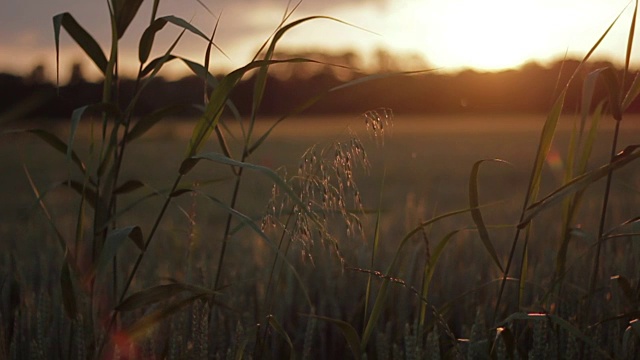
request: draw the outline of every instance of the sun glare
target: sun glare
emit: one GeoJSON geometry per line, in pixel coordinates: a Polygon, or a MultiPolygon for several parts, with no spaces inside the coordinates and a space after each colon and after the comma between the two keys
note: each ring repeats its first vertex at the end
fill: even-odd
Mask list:
{"type": "Polygon", "coordinates": [[[449,68],[471,67],[480,70],[495,70],[518,66],[539,54],[548,35],[544,33],[544,24],[537,23],[540,19],[540,11],[532,1],[495,0],[476,1],[472,0],[454,0],[440,4],[437,9],[435,5],[421,5],[416,2],[425,30],[423,41],[426,47],[425,54],[434,65],[449,68]]]}

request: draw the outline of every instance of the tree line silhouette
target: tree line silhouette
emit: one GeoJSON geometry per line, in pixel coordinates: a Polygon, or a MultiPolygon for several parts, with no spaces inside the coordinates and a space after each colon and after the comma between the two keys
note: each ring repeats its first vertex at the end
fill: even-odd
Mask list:
{"type": "MultiPolygon", "coordinates": [[[[517,69],[497,72],[481,72],[466,70],[452,75],[431,71],[408,75],[398,74],[402,61],[383,52],[378,55],[378,68],[373,73],[380,75],[369,81],[328,93],[321,100],[305,111],[305,114],[324,114],[360,113],[374,108],[387,107],[398,113],[424,114],[445,113],[543,113],[548,111],[555,97],[579,65],[579,61],[573,60],[558,61],[549,66],[529,63],[517,69]]],[[[74,64],[69,81],[58,88],[44,77],[44,67],[38,66],[26,77],[0,73],[0,118],[68,119],[74,109],[84,105],[100,102],[103,84],[86,81],[79,64],[74,64]]],[[[336,87],[350,80],[369,75],[353,71],[354,55],[349,53],[334,56],[313,53],[309,54],[280,54],[281,58],[302,56],[319,60],[325,64],[275,65],[270,73],[260,114],[269,116],[285,114],[326,90],[336,87]]],[[[202,104],[205,94],[205,87],[202,80],[194,76],[189,76],[173,81],[158,77],[146,89],[135,110],[135,115],[143,115],[171,104],[202,104]]],[[[585,65],[570,86],[566,98],[565,109],[578,111],[580,105],[583,80],[591,71],[612,64],[604,62],[596,62],[585,65]]],[[[255,76],[242,80],[232,94],[231,99],[240,114],[248,114],[251,110],[255,76]]],[[[119,97],[126,98],[133,95],[135,79],[120,79],[119,84],[119,97]]],[[[606,99],[606,85],[601,81],[595,92],[595,99],[606,99]]],[[[640,104],[634,103],[627,111],[640,113],[640,104]]],[[[634,79],[635,74],[627,74],[626,79],[634,79]]],[[[189,111],[176,115],[189,116],[189,111]]],[[[617,69],[620,80],[623,71],[617,69]]]]}

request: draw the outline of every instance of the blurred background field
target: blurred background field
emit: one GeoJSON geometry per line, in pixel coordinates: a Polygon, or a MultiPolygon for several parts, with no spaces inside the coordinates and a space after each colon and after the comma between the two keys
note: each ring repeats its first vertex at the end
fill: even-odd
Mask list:
{"type": "MultiPolygon", "coordinates": [[[[397,116],[385,127],[384,138],[368,133],[362,116],[295,118],[281,124],[250,162],[276,169],[284,167],[288,176],[296,173],[305,150],[358,136],[366,148],[372,168],[354,174],[362,196],[364,213],[358,213],[363,221],[363,235],[347,235],[339,223],[333,231],[338,239],[343,265],[330,245],[318,243],[310,249],[294,243],[289,253],[318,314],[347,321],[357,328],[362,320],[362,303],[368,274],[352,269],[385,270],[404,235],[423,221],[443,213],[469,207],[468,186],[470,169],[477,160],[499,158],[510,163],[484,163],[479,178],[482,211],[501,261],[507,257],[545,115],[497,116],[397,116]],[[379,196],[382,212],[380,246],[373,268],[369,265],[379,196]]],[[[43,290],[54,298],[59,291],[57,279],[62,255],[26,177],[26,168],[61,231],[72,239],[77,213],[78,195],[60,185],[71,173],[63,155],[52,150],[38,138],[24,134],[6,135],[0,145],[3,174],[0,186],[3,205],[0,209],[0,267],[18,277],[27,304],[41,298],[43,290]]],[[[407,324],[413,324],[420,303],[409,287],[420,288],[423,267],[435,245],[452,231],[458,231],[439,260],[427,299],[440,310],[456,337],[469,337],[476,310],[491,312],[501,274],[483,247],[468,213],[437,222],[416,238],[402,251],[398,278],[407,285],[397,285],[377,330],[390,342],[401,341],[407,324]]],[[[158,237],[133,284],[134,291],[170,278],[211,285],[226,214],[201,195],[186,195],[177,199],[162,223],[158,237]]],[[[261,320],[250,310],[264,293],[274,251],[252,232],[238,227],[231,240],[222,283],[228,285],[218,299],[232,310],[221,309],[216,326],[227,326],[222,333],[231,333],[236,325],[253,326],[261,320]]],[[[183,118],[155,128],[128,149],[130,156],[123,165],[122,181],[138,179],[147,186],[121,198],[119,205],[124,208],[139,198],[168,188],[184,153],[193,124],[183,118]]],[[[528,286],[524,307],[533,311],[550,279],[560,238],[560,206],[554,207],[535,220],[530,245],[528,286]]],[[[583,293],[588,261],[597,227],[603,180],[587,192],[579,237],[572,243],[566,282],[577,289],[572,304],[583,293]]],[[[277,284],[282,292],[273,309],[273,315],[286,320],[286,327],[298,343],[304,337],[306,322],[301,314],[309,313],[298,284],[287,270],[277,284]]],[[[640,164],[633,164],[615,174],[612,190],[610,224],[618,224],[633,215],[640,201],[640,164]]],[[[243,181],[238,209],[259,223],[267,210],[272,184],[260,174],[254,172],[243,181]]],[[[542,195],[561,185],[566,150],[574,119],[568,115],[561,123],[545,168],[542,195]]],[[[197,167],[184,181],[225,201],[231,196],[232,174],[226,166],[197,167]]],[[[635,277],[640,266],[628,258],[640,256],[639,241],[608,241],[603,273],[635,277]]],[[[145,234],[163,199],[153,195],[120,218],[119,226],[141,224],[145,234]]],[[[614,120],[606,118],[601,127],[590,168],[605,164],[614,120]]],[[[317,343],[334,351],[346,350],[346,343],[330,324],[319,323],[317,343]]],[[[636,143],[640,135],[640,119],[633,117],[624,121],[620,144],[636,143]]],[[[91,128],[87,120],[78,131],[77,149],[89,149],[91,128]]],[[[118,263],[124,272],[138,251],[128,243],[118,263]]],[[[64,140],[69,134],[63,122],[50,129],[64,140]]],[[[255,134],[261,134],[275,119],[258,122],[255,134]]],[[[284,343],[273,343],[274,354],[282,354],[284,343]]],[[[242,131],[232,123],[227,123],[232,133],[242,131]]],[[[205,150],[220,151],[214,145],[205,150]]],[[[507,294],[517,289],[507,286],[507,294]]],[[[233,152],[234,139],[228,138],[233,152]]]]}
{"type": "MultiPolygon", "coordinates": [[[[248,161],[275,169],[285,166],[289,175],[295,174],[304,151],[313,145],[322,146],[333,141],[346,141],[353,133],[363,141],[371,163],[370,171],[356,174],[365,209],[377,209],[379,193],[383,198],[383,242],[393,254],[398,240],[421,221],[438,214],[467,207],[469,172],[477,160],[499,158],[511,164],[486,163],[480,170],[480,197],[483,204],[496,203],[483,210],[488,224],[513,226],[516,222],[545,115],[397,116],[386,128],[383,139],[371,135],[366,129],[363,116],[354,116],[289,119],[277,128],[262,150],[248,161]]],[[[51,261],[58,257],[47,227],[25,174],[24,166],[29,171],[37,188],[42,192],[50,190],[44,198],[55,219],[67,225],[60,227],[72,233],[78,198],[71,190],[60,186],[51,190],[51,184],[58,184],[67,178],[69,169],[62,154],[53,151],[38,138],[24,134],[6,136],[0,146],[3,174],[1,188],[4,206],[0,207],[2,251],[18,250],[20,267],[29,268],[29,259],[44,257],[51,261]],[[53,254],[39,252],[44,246],[51,246],[53,254]]],[[[154,129],[140,141],[131,145],[123,172],[123,180],[138,179],[149,186],[139,194],[169,188],[168,180],[176,173],[190,135],[192,124],[186,120],[176,120],[154,129]]],[[[194,205],[207,209],[195,213],[199,247],[217,247],[220,243],[206,236],[224,220],[223,212],[218,213],[204,199],[180,199],[182,209],[175,207],[165,222],[162,237],[170,240],[158,241],[156,247],[186,241],[190,230],[186,215],[194,205]]],[[[640,203],[640,167],[636,165],[617,173],[614,179],[612,216],[621,218],[640,203]]],[[[562,122],[547,163],[542,195],[561,185],[566,150],[573,119],[567,116],[562,122]]],[[[269,181],[255,172],[243,186],[240,210],[257,219],[264,212],[271,193],[269,181]]],[[[212,189],[220,195],[219,187],[230,186],[231,171],[221,167],[203,167],[184,181],[201,183],[203,190],[212,189]]],[[[590,169],[605,163],[613,119],[603,120],[590,169]]],[[[149,211],[131,211],[132,216],[145,218],[122,218],[132,224],[150,223],[161,200],[158,196],[139,205],[149,211]]],[[[473,226],[470,216],[464,215],[443,222],[432,229],[436,234],[473,226]]],[[[636,142],[640,134],[639,118],[631,118],[623,123],[621,145],[636,142]]],[[[552,227],[537,230],[545,233],[536,249],[544,256],[546,246],[554,246],[552,227]]],[[[88,121],[82,126],[77,143],[78,149],[87,148],[90,130],[88,121]]],[[[507,244],[514,228],[492,230],[507,244]]],[[[374,217],[364,214],[366,236],[371,239],[374,217]]],[[[64,140],[69,134],[62,122],[53,130],[64,140]]],[[[478,242],[469,238],[458,245],[460,252],[478,242]]],[[[266,119],[258,124],[257,133],[264,131],[274,120],[266,119]]],[[[360,245],[362,240],[344,238],[340,243],[348,249],[355,240],[360,245]]],[[[215,255],[215,249],[209,248],[201,254],[204,259],[215,255]]],[[[487,254],[478,251],[476,261],[485,263],[487,254]]],[[[598,207],[601,199],[596,194],[591,199],[594,209],[598,207]]],[[[594,231],[595,223],[583,223],[585,231],[594,231]]],[[[451,262],[463,264],[471,260],[452,257],[451,262]]],[[[594,194],[599,193],[600,182],[593,186],[594,194]]],[[[229,123],[232,131],[239,131],[233,124],[229,123]]]]}

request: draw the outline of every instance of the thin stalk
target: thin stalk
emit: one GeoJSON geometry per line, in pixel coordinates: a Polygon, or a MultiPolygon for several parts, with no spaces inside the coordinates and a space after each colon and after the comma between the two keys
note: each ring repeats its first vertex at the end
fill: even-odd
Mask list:
{"type": "MultiPolygon", "coordinates": [[[[271,269],[267,290],[265,294],[265,302],[264,306],[265,310],[265,318],[271,313],[274,298],[271,296],[273,275],[277,266],[277,261],[280,257],[279,254],[286,237],[286,230],[294,212],[293,213],[293,208],[288,217],[280,239],[277,252],[271,269]]],[[[263,352],[262,347],[266,344],[269,326],[265,326],[261,339],[257,335],[257,340],[258,342],[255,347],[254,354],[255,359],[260,359],[263,352]]],[[[291,241],[289,241],[284,252],[283,256],[287,256],[291,241]]],[[[277,278],[279,278],[282,270],[282,265],[281,265],[278,272],[277,278]]]]}
{"type": "MultiPolygon", "coordinates": [[[[612,180],[613,172],[611,169],[607,175],[606,185],[603,200],[599,226],[595,256],[589,285],[589,289],[586,307],[586,312],[580,312],[587,315],[591,306],[591,300],[593,292],[594,291],[600,266],[600,257],[603,240],[604,229],[605,225],[612,180]]],[[[616,121],[615,129],[612,144],[610,155],[610,162],[612,162],[615,156],[619,135],[620,125],[621,121],[616,121]]]]}
{"type": "MultiPolygon", "coordinates": [[[[179,183],[182,178],[180,173],[176,178],[176,179],[164,203],[144,244],[144,248],[139,254],[129,275],[119,298],[118,303],[122,303],[133,280],[136,274],[142,260],[155,234],[172,198],[171,194],[176,190],[179,183]]],[[[114,323],[119,311],[114,309],[105,333],[108,335],[114,323]]],[[[97,352],[98,358],[99,358],[106,344],[106,340],[107,336],[105,336],[101,342],[97,352]]]]}
{"type": "MultiPolygon", "coordinates": [[[[273,300],[270,296],[271,292],[271,288],[273,281],[275,270],[277,266],[283,244],[285,240],[287,234],[286,230],[293,215],[293,211],[292,210],[288,217],[282,232],[279,243],[277,252],[274,259],[270,272],[269,278],[265,295],[265,309],[268,314],[271,310],[273,300]]],[[[287,248],[288,251],[288,245],[287,248]]]]}
{"type": "MultiPolygon", "coordinates": [[[[220,282],[221,275],[229,237],[231,227],[232,215],[230,212],[227,217],[223,239],[222,247],[220,251],[216,273],[215,281],[213,287],[214,291],[217,290],[220,282]]],[[[239,192],[243,172],[243,168],[240,167],[236,176],[236,180],[230,204],[230,209],[235,209],[239,192]]],[[[246,161],[244,154],[242,157],[242,162],[246,161]]]]}
{"type": "MultiPolygon", "coordinates": [[[[501,281],[500,287],[493,315],[492,323],[495,323],[506,283],[508,275],[515,253],[516,246],[518,242],[521,229],[517,227],[514,237],[505,269],[501,281]]],[[[529,194],[526,194],[525,200],[523,209],[521,213],[520,222],[524,219],[525,210],[529,200],[529,194]]]]}
{"type": "MultiPolygon", "coordinates": [[[[127,109],[128,110],[124,115],[122,121],[124,125],[124,130],[120,146],[120,150],[115,152],[114,173],[114,185],[117,185],[123,160],[127,142],[127,138],[130,127],[131,118],[131,114],[135,105],[133,102],[138,98],[136,97],[127,109]]],[[[117,253],[113,261],[113,296],[114,300],[117,299],[117,253]]],[[[108,210],[109,208],[110,217],[116,213],[117,205],[117,195],[112,192],[108,210]]],[[[116,103],[118,102],[119,88],[117,81],[117,64],[116,67],[116,85],[114,88],[114,94],[116,103]]],[[[140,80],[140,76],[138,76],[134,88],[134,93],[139,92],[140,80]]],[[[143,65],[140,63],[138,74],[142,72],[143,65]]],[[[115,229],[115,217],[112,224],[115,229]]]]}

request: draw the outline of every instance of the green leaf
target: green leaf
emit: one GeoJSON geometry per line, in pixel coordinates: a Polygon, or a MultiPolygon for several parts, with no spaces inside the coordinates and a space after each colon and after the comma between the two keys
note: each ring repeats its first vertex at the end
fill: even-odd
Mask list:
{"type": "Polygon", "coordinates": [[[278,334],[285,339],[285,340],[289,346],[290,350],[290,359],[295,359],[295,352],[293,344],[289,336],[284,329],[273,315],[268,315],[267,318],[268,322],[273,329],[275,329],[278,334]]]}
{"type": "Polygon", "coordinates": [[[156,58],[155,58],[146,65],[142,70],[139,75],[140,78],[146,77],[147,75],[156,69],[156,68],[161,67],[165,64],[170,62],[175,59],[178,59],[178,57],[173,55],[164,55],[156,58]]]}
{"type": "MultiPolygon", "coordinates": [[[[295,58],[297,59],[261,61],[254,61],[230,73],[224,77],[213,91],[210,97],[204,113],[197,122],[188,146],[185,158],[189,158],[197,154],[208,139],[211,133],[218,123],[231,92],[236,85],[246,73],[254,69],[267,65],[281,63],[304,62],[311,61],[307,59],[295,58]]],[[[186,174],[191,168],[183,168],[181,174],[186,174]]]]}
{"type": "MultiPolygon", "coordinates": [[[[628,34],[628,38],[627,45],[625,61],[624,73],[626,77],[627,72],[628,74],[629,69],[632,51],[633,44],[634,40],[636,23],[638,11],[638,0],[636,0],[635,3],[634,10],[628,34]]],[[[623,79],[623,88],[625,84],[625,82],[623,79]]]]}
{"type": "Polygon", "coordinates": [[[145,64],[149,57],[154,41],[156,33],[162,29],[167,23],[167,21],[162,19],[156,19],[146,28],[141,37],[139,44],[138,54],[140,63],[145,64]]]}
{"type": "Polygon", "coordinates": [[[112,115],[119,118],[120,114],[118,107],[113,104],[107,103],[96,103],[89,105],[83,106],[74,110],[71,117],[70,133],[69,138],[67,152],[67,158],[71,159],[72,155],[71,154],[73,147],[75,139],[76,132],[80,122],[85,113],[90,112],[103,112],[112,115]]]}
{"type": "MultiPolygon", "coordinates": [[[[376,255],[378,251],[380,239],[381,228],[382,218],[383,196],[384,183],[386,179],[386,168],[385,168],[382,179],[381,188],[378,201],[378,208],[376,212],[376,221],[374,230],[373,241],[373,246],[371,252],[371,258],[369,266],[373,269],[376,255]]],[[[369,303],[371,295],[372,285],[372,275],[369,273],[365,295],[364,311],[363,312],[364,316],[367,316],[369,308],[369,303]]],[[[365,326],[365,323],[362,324],[365,326]]]]}
{"type": "Polygon", "coordinates": [[[597,169],[591,171],[575,178],[571,181],[556,190],[541,200],[528,207],[524,216],[518,227],[523,228],[539,213],[562,200],[566,196],[578,191],[582,191],[595,182],[608,175],[612,171],[624,166],[640,157],[640,151],[636,151],[640,146],[630,146],[614,157],[611,162],[597,169]]]}
{"type": "Polygon", "coordinates": [[[250,229],[254,231],[254,233],[264,240],[266,244],[278,254],[278,255],[287,266],[300,285],[300,288],[308,305],[312,308],[312,303],[305,285],[293,264],[290,262],[280,248],[276,246],[256,223],[254,219],[251,218],[239,211],[231,207],[227,204],[214,197],[201,193],[204,197],[208,199],[236,218],[242,223],[250,229]]]}
{"type": "Polygon", "coordinates": [[[66,186],[77,192],[80,195],[84,197],[91,207],[95,209],[97,196],[95,189],[87,185],[77,181],[73,180],[68,180],[70,181],[65,181],[55,185],[56,186],[66,186]]]}
{"type": "Polygon", "coordinates": [[[361,352],[363,347],[358,336],[357,332],[352,325],[344,321],[327,317],[315,315],[306,315],[318,319],[329,322],[339,327],[349,346],[353,356],[354,356],[354,359],[361,359],[361,352]]]}
{"type": "Polygon", "coordinates": [[[267,167],[246,162],[243,162],[229,158],[223,154],[215,152],[211,152],[195,156],[194,156],[183,161],[180,168],[180,173],[185,174],[189,171],[201,160],[209,160],[220,164],[244,168],[257,171],[268,177],[270,179],[283,191],[287,193],[292,201],[294,201],[304,212],[307,208],[294,191],[275,171],[267,167]]]}
{"type": "Polygon", "coordinates": [[[130,239],[136,246],[139,250],[144,251],[144,242],[142,232],[140,226],[130,226],[124,228],[112,230],[108,233],[106,240],[93,269],[89,275],[89,279],[94,277],[99,275],[111,262],[127,239],[130,239]]]}
{"type": "Polygon", "coordinates": [[[69,148],[62,140],[55,135],[45,130],[37,129],[29,129],[27,130],[12,130],[3,132],[3,134],[20,133],[25,133],[32,134],[36,136],[51,146],[55,150],[59,152],[64,155],[71,154],[71,159],[73,163],[77,165],[77,166],[83,174],[86,172],[86,167],[77,154],[74,150],[69,148]]]}
{"type": "Polygon", "coordinates": [[[504,274],[504,270],[501,264],[496,251],[493,246],[479,207],[478,184],[478,176],[479,168],[481,164],[488,161],[508,164],[506,161],[498,159],[489,159],[487,160],[481,160],[474,163],[470,176],[469,183],[469,201],[472,218],[478,230],[478,232],[485,248],[493,260],[500,270],[504,274]]]}
{"type": "Polygon", "coordinates": [[[633,101],[637,99],[637,98],[640,93],[640,73],[637,73],[623,101],[622,106],[622,111],[626,111],[633,101]]]}
{"type": "Polygon", "coordinates": [[[128,27],[132,21],[135,17],[143,1],[144,0],[114,0],[114,9],[116,21],[117,34],[118,39],[122,38],[128,27]]]}
{"type": "Polygon", "coordinates": [[[132,192],[141,188],[144,187],[144,183],[138,180],[129,180],[119,186],[114,190],[114,194],[124,194],[132,192]]]}
{"type": "Polygon", "coordinates": [[[455,230],[446,234],[440,241],[435,248],[431,253],[429,264],[428,264],[423,283],[423,296],[425,299],[428,295],[428,292],[433,275],[435,271],[436,266],[440,257],[444,251],[445,247],[454,236],[460,232],[465,230],[455,230]]]}
{"type": "Polygon", "coordinates": [[[197,28],[182,18],[170,15],[171,16],[166,16],[155,19],[144,31],[139,44],[139,60],[142,65],[148,60],[152,48],[156,33],[164,28],[167,22],[191,32],[207,41],[220,51],[224,53],[217,45],[210,41],[210,39],[202,32],[197,28]]]}
{"type": "Polygon", "coordinates": [[[613,118],[618,121],[622,120],[621,95],[619,81],[617,75],[615,71],[612,67],[606,67],[595,71],[600,73],[604,80],[608,90],[610,107],[613,118]]]}
{"type": "Polygon", "coordinates": [[[168,300],[175,296],[186,292],[193,296],[199,297],[204,296],[212,296],[216,294],[215,291],[199,286],[183,283],[170,283],[172,284],[157,285],[135,293],[131,295],[124,300],[116,308],[117,311],[131,311],[160,302],[168,300]]]}
{"type": "Polygon", "coordinates": [[[130,142],[143,135],[159,122],[164,119],[173,115],[178,114],[194,106],[191,105],[179,104],[177,105],[173,105],[158,109],[151,113],[143,117],[135,124],[127,135],[126,141],[130,142]]]}
{"type": "Polygon", "coordinates": [[[368,341],[373,333],[375,326],[383,311],[387,296],[390,282],[388,276],[393,276],[397,264],[400,257],[401,251],[411,238],[425,227],[444,219],[454,216],[463,214],[471,211],[471,209],[462,209],[442,214],[420,224],[404,236],[400,243],[391,263],[387,268],[383,282],[379,290],[370,315],[368,319],[363,333],[361,342],[362,350],[366,347],[368,341]]]}
{"type": "Polygon", "coordinates": [[[103,74],[106,74],[108,61],[100,46],[88,32],[81,26],[77,22],[70,13],[66,12],[57,15],[53,17],[54,32],[56,49],[56,67],[57,77],[59,80],[59,49],[60,29],[64,28],[67,32],[85,52],[103,74]]]}
{"type": "MultiPolygon", "coordinates": [[[[78,310],[77,305],[73,283],[71,276],[71,272],[69,263],[69,259],[65,254],[65,258],[62,265],[61,275],[60,279],[61,285],[62,300],[65,312],[68,318],[73,319],[77,317],[78,310]]],[[[68,254],[68,251],[65,253],[68,254]]]]}

